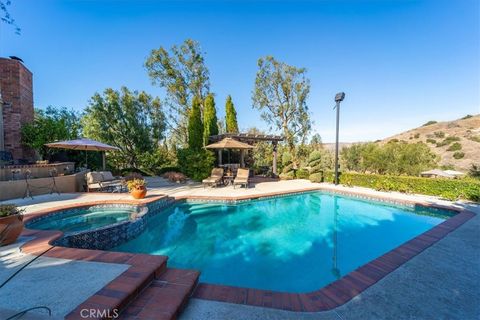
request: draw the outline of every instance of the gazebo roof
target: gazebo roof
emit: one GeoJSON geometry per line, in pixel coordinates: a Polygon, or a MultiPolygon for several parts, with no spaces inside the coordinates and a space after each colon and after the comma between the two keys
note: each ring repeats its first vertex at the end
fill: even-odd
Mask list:
{"type": "Polygon", "coordinates": [[[264,141],[279,142],[284,140],[283,136],[273,135],[251,134],[247,133],[223,133],[225,134],[213,135],[208,138],[212,142],[216,142],[226,138],[232,138],[239,141],[243,142],[250,143],[261,141],[264,141]]]}

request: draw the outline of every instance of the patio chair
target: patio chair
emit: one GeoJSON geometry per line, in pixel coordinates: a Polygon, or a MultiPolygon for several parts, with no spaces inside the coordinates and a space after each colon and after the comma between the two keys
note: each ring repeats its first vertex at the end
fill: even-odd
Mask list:
{"type": "Polygon", "coordinates": [[[235,177],[233,184],[235,189],[236,184],[237,185],[244,185],[246,189],[247,188],[249,187],[249,174],[250,170],[248,169],[243,168],[239,168],[237,172],[236,179],[235,177]]]}
{"type": "Polygon", "coordinates": [[[206,185],[213,186],[217,186],[222,183],[223,178],[224,170],[223,168],[214,168],[213,170],[212,168],[211,176],[207,178],[202,180],[203,186],[205,187],[206,185]]]}
{"type": "Polygon", "coordinates": [[[98,172],[89,172],[86,174],[87,186],[87,191],[89,192],[92,190],[106,191],[107,190],[118,191],[122,191],[124,186],[124,182],[120,179],[114,177],[110,171],[102,171],[98,172]]]}

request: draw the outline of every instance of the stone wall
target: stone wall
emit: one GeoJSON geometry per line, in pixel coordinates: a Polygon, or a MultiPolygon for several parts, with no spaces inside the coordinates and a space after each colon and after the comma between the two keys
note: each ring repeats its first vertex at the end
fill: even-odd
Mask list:
{"type": "Polygon", "coordinates": [[[4,151],[11,151],[14,159],[27,159],[32,160],[34,157],[34,151],[21,145],[21,128],[24,123],[33,121],[34,114],[32,73],[18,60],[4,58],[0,58],[0,87],[2,99],[6,104],[2,106],[4,141],[4,151]]]}

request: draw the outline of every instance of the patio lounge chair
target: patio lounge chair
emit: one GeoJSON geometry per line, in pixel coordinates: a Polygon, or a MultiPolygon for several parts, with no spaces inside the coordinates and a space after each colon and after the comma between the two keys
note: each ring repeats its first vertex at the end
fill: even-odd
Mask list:
{"type": "Polygon", "coordinates": [[[222,183],[223,178],[224,170],[223,168],[214,168],[213,170],[212,168],[211,176],[207,178],[202,180],[204,187],[207,185],[211,186],[213,185],[217,186],[222,183]]]}
{"type": "Polygon", "coordinates": [[[239,168],[237,172],[236,179],[235,177],[233,184],[235,189],[235,185],[244,185],[246,189],[247,188],[249,187],[249,169],[241,168],[239,168]]]}
{"type": "Polygon", "coordinates": [[[89,172],[86,174],[87,188],[88,193],[92,190],[106,191],[110,189],[114,191],[122,191],[124,184],[122,180],[114,177],[110,171],[103,171],[97,172],[89,172]]]}

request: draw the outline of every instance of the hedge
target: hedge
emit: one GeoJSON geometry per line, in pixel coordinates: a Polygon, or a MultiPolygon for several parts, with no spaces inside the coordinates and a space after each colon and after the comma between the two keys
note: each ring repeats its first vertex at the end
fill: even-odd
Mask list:
{"type": "MultiPolygon", "coordinates": [[[[397,191],[407,193],[414,193],[427,195],[438,196],[450,200],[455,200],[460,198],[480,202],[480,182],[472,179],[457,179],[429,178],[406,176],[397,176],[351,173],[341,173],[339,181],[341,184],[349,186],[357,186],[371,188],[382,191],[397,191]]],[[[313,182],[334,182],[334,172],[326,172],[322,174],[311,175],[309,179],[313,182]]]]}

